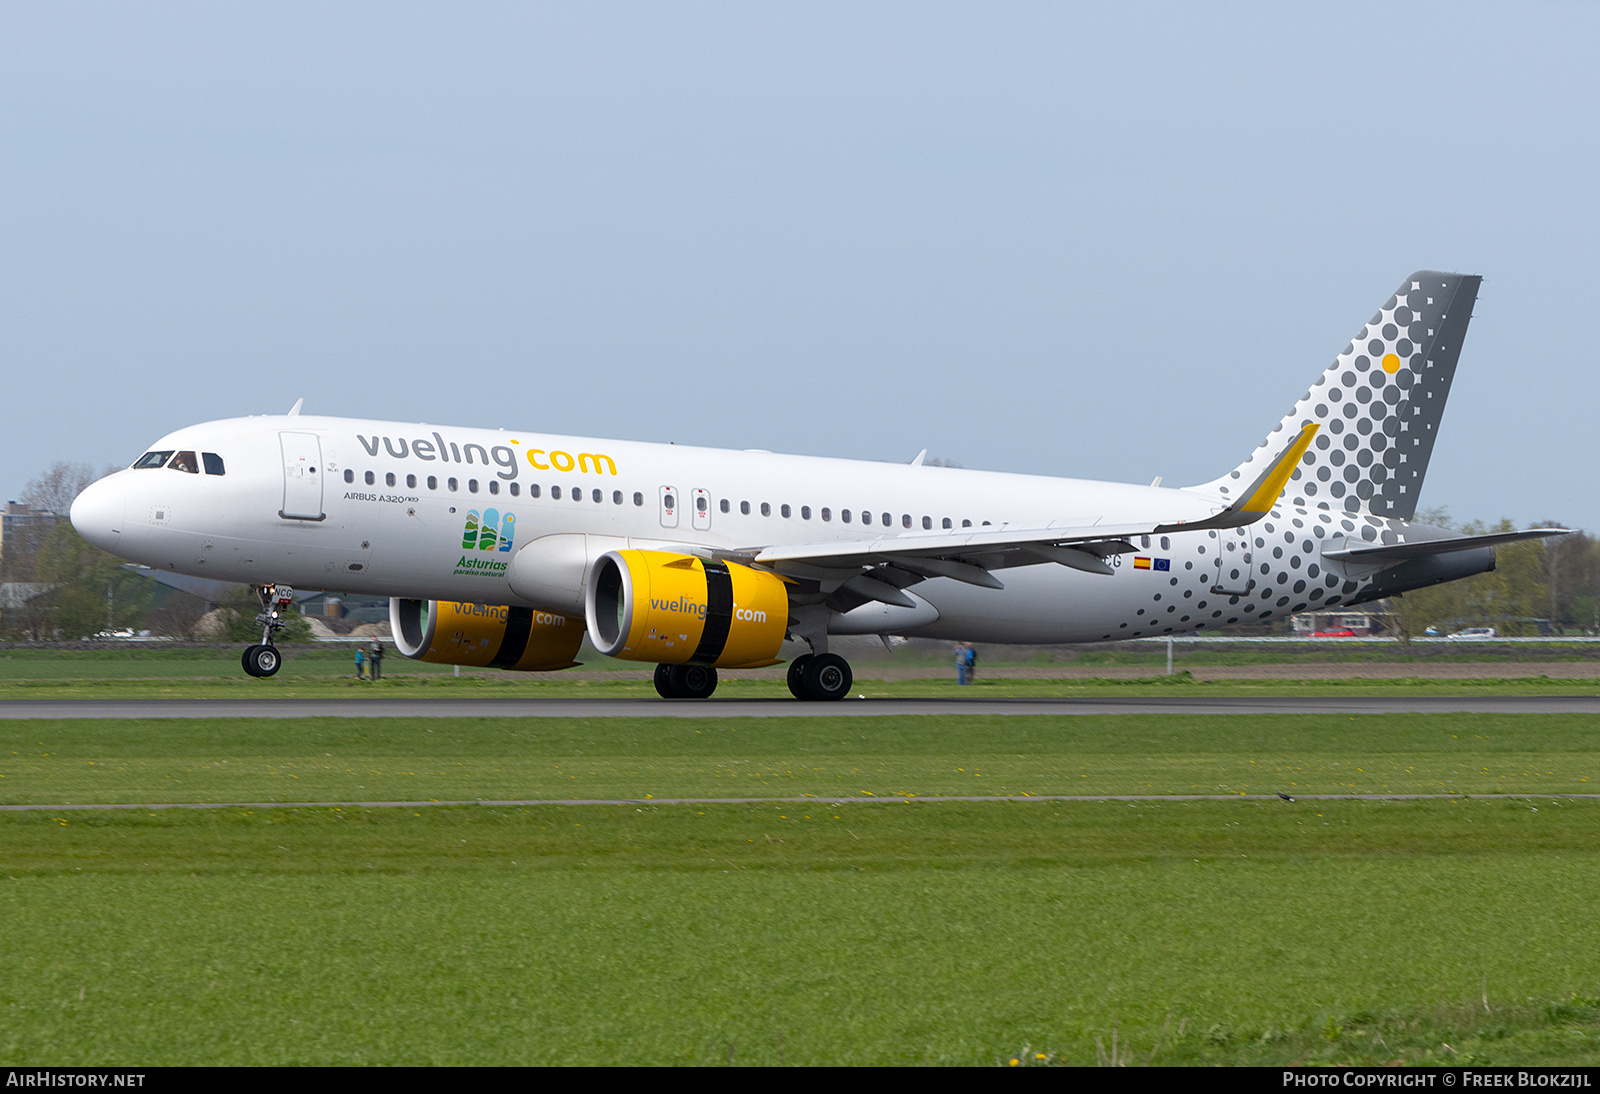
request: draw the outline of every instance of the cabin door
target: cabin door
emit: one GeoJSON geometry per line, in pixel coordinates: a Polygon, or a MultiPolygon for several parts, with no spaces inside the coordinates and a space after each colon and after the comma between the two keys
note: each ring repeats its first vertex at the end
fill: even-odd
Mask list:
{"type": "Polygon", "coordinates": [[[320,439],[316,434],[299,432],[280,432],[280,439],[284,472],[283,503],[278,515],[284,519],[319,521],[324,520],[323,503],[323,480],[325,471],[320,450],[320,439]]]}

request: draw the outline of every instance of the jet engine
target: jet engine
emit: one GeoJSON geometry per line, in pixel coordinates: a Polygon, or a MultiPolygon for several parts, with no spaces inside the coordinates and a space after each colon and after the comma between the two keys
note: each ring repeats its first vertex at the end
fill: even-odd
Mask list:
{"type": "Polygon", "coordinates": [[[498,668],[516,671],[549,671],[573,667],[584,635],[583,621],[571,617],[520,607],[391,598],[391,628],[397,650],[407,657],[432,663],[498,668]]]}
{"type": "Polygon", "coordinates": [[[788,598],[783,580],[776,575],[734,563],[712,561],[664,551],[626,550],[608,552],[594,561],[587,584],[586,613],[591,640],[600,652],[620,659],[729,668],[753,668],[780,663],[776,656],[788,628],[788,598]]]}

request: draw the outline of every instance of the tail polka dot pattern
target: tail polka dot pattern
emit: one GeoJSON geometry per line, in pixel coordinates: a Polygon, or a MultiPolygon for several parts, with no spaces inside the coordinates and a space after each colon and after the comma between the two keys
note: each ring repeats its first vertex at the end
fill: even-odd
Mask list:
{"type": "Polygon", "coordinates": [[[1409,520],[1414,512],[1481,279],[1477,276],[1421,271],[1409,276],[1247,461],[1227,476],[1194,489],[1214,491],[1227,499],[1253,481],[1283,448],[1283,436],[1313,422],[1322,427],[1286,486],[1285,499],[1290,505],[1409,520]]]}

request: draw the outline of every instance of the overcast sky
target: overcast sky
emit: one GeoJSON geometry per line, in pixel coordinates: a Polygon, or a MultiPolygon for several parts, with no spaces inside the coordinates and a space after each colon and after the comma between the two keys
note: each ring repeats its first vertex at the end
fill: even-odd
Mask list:
{"type": "Polygon", "coordinates": [[[310,412],[906,461],[918,451],[976,468],[1179,485],[1210,480],[1243,460],[1410,271],[1431,268],[1486,276],[1421,500],[1463,519],[1557,520],[1597,529],[1595,332],[1599,8],[1592,4],[1300,5],[835,4],[70,4],[0,6],[0,322],[5,404],[0,490],[9,499],[53,460],[127,464],[164,431],[208,419],[284,411],[301,396],[310,412]]]}

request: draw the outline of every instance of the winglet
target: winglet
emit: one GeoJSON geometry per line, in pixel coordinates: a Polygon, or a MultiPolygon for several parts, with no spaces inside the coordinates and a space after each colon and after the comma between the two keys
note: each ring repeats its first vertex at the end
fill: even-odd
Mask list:
{"type": "Polygon", "coordinates": [[[304,402],[304,397],[297,399],[297,400],[288,412],[288,416],[299,416],[302,407],[304,402]]]}
{"type": "Polygon", "coordinates": [[[1161,526],[1157,530],[1161,532],[1239,527],[1253,523],[1266,515],[1277,501],[1320,427],[1317,423],[1307,423],[1286,447],[1242,493],[1240,500],[1214,516],[1203,520],[1161,526]]]}
{"type": "Polygon", "coordinates": [[[1276,502],[1319,428],[1315,422],[1304,425],[1298,435],[1278,458],[1271,463],[1244,494],[1244,499],[1234,504],[1234,509],[1241,514],[1250,514],[1255,518],[1265,515],[1276,502]]]}

